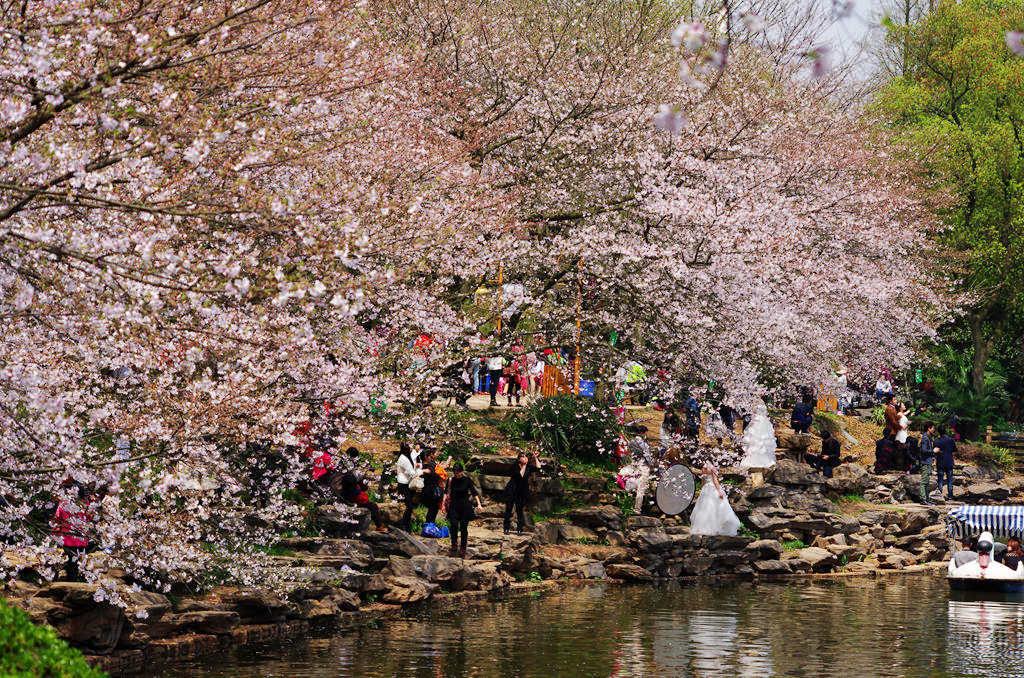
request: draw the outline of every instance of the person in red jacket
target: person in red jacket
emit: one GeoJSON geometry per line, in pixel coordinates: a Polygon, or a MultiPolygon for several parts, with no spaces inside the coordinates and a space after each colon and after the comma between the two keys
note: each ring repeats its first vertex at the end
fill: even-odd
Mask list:
{"type": "Polygon", "coordinates": [[[65,568],[67,579],[71,581],[78,581],[80,577],[78,564],[84,554],[89,543],[87,533],[92,516],[87,509],[92,498],[87,486],[78,485],[77,490],[77,502],[59,502],[52,521],[54,535],[61,538],[63,549],[67,559],[65,568]]]}

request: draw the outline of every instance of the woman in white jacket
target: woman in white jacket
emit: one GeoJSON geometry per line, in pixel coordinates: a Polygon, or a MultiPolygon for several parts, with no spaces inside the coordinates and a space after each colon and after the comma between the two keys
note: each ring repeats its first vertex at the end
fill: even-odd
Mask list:
{"type": "Polygon", "coordinates": [[[418,455],[407,442],[401,442],[396,463],[396,470],[398,489],[405,505],[405,509],[402,520],[396,526],[408,532],[411,530],[411,520],[413,511],[417,504],[416,497],[416,492],[411,486],[414,480],[420,476],[420,465],[418,461],[418,455]]]}

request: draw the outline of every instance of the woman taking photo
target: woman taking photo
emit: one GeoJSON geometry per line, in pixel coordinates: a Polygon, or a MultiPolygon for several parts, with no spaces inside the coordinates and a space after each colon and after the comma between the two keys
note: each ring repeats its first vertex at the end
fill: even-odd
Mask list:
{"type": "Polygon", "coordinates": [[[462,462],[456,462],[453,467],[453,475],[449,480],[445,501],[451,536],[451,542],[450,555],[454,557],[457,553],[463,559],[466,554],[468,535],[468,524],[475,516],[472,498],[475,499],[476,507],[482,509],[479,492],[470,478],[465,474],[462,462]],[[459,541],[461,533],[461,546],[459,541]]]}
{"type": "Polygon", "coordinates": [[[511,474],[510,479],[505,489],[506,501],[504,520],[504,534],[510,533],[512,512],[515,507],[517,518],[517,533],[521,534],[525,520],[524,511],[525,506],[529,499],[529,484],[531,476],[538,471],[540,466],[537,451],[528,457],[526,452],[520,451],[517,457],[517,463],[511,474]]]}

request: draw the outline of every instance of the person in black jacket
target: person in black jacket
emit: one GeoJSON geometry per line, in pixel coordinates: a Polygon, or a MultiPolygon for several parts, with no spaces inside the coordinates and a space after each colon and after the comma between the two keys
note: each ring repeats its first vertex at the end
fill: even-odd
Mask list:
{"type": "Polygon", "coordinates": [[[475,503],[478,509],[482,509],[479,492],[472,481],[464,472],[464,465],[460,462],[456,462],[453,467],[453,475],[449,480],[445,500],[451,536],[451,545],[450,554],[453,558],[456,554],[464,558],[466,554],[468,535],[468,524],[475,516],[471,497],[476,499],[475,503]],[[459,540],[461,533],[461,547],[459,540]]]}
{"type": "Polygon", "coordinates": [[[945,479],[948,489],[948,499],[953,500],[953,471],[955,464],[954,455],[957,450],[957,446],[955,440],[947,434],[945,427],[939,429],[939,435],[934,444],[937,451],[937,464],[939,489],[941,494],[942,486],[945,479]]]}
{"type": "Polygon", "coordinates": [[[935,448],[934,444],[935,424],[928,421],[925,425],[925,430],[921,437],[919,448],[919,459],[921,483],[921,489],[922,503],[928,505],[934,503],[930,501],[928,490],[929,482],[935,459],[935,448]]]}
{"type": "Polygon", "coordinates": [[[805,399],[803,399],[794,406],[791,416],[791,426],[794,431],[799,434],[808,433],[813,421],[813,406],[805,399]]]}
{"type": "Polygon", "coordinates": [[[840,464],[841,445],[838,440],[832,437],[831,433],[826,430],[821,433],[822,442],[821,455],[807,454],[804,455],[807,463],[820,472],[826,477],[829,478],[833,476],[833,469],[840,464]]]}
{"type": "Polygon", "coordinates": [[[895,449],[895,444],[892,438],[892,434],[889,428],[884,428],[882,439],[876,441],[876,450],[875,452],[876,460],[874,468],[876,474],[880,474],[892,470],[896,470],[895,458],[896,454],[895,449]]]}
{"type": "Polygon", "coordinates": [[[525,520],[524,509],[529,497],[529,485],[531,476],[540,468],[537,451],[528,456],[526,452],[520,451],[517,457],[517,463],[511,474],[510,479],[505,489],[506,499],[504,518],[504,534],[510,533],[512,512],[515,507],[517,518],[517,533],[521,534],[525,520]]]}

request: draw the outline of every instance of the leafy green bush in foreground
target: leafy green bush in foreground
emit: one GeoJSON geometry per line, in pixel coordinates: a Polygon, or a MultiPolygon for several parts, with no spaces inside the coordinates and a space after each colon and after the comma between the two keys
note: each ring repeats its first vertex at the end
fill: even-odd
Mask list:
{"type": "Polygon", "coordinates": [[[26,613],[9,605],[0,597],[0,676],[7,678],[103,678],[106,674],[89,666],[80,653],[58,638],[52,628],[33,624],[26,613]]]}

